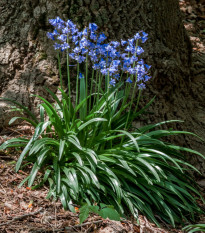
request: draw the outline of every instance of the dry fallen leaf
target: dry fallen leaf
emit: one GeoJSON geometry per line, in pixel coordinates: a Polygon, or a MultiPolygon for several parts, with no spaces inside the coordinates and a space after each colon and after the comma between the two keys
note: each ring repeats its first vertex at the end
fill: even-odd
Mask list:
{"type": "Polygon", "coordinates": [[[14,207],[13,204],[8,202],[5,202],[4,204],[5,208],[10,209],[12,209],[13,211],[14,207]]]}
{"type": "Polygon", "coordinates": [[[28,205],[23,201],[21,202],[20,203],[21,208],[25,210],[28,209],[28,205]]]}
{"type": "Polygon", "coordinates": [[[19,194],[16,196],[21,199],[23,198],[23,193],[19,194]]]}

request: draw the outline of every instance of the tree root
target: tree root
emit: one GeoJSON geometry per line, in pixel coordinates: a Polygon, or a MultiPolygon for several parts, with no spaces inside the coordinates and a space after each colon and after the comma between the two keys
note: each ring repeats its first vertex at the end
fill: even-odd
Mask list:
{"type": "Polygon", "coordinates": [[[0,226],[7,225],[8,225],[13,222],[19,220],[20,220],[29,216],[31,216],[35,215],[39,213],[43,210],[43,208],[39,208],[39,210],[38,210],[34,212],[33,212],[23,215],[15,217],[10,221],[6,222],[0,224],[0,226]]]}

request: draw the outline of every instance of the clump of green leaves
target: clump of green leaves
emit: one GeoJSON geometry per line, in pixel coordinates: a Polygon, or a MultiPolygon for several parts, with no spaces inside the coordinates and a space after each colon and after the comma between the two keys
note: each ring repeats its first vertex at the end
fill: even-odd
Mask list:
{"type": "MultiPolygon", "coordinates": [[[[21,168],[23,160],[34,163],[30,175],[21,183],[28,182],[28,186],[37,187],[48,181],[50,189],[47,198],[60,198],[64,208],[74,211],[73,203],[81,205],[85,202],[90,206],[96,203],[104,203],[109,206],[113,206],[120,216],[125,216],[130,213],[137,218],[139,212],[145,215],[152,221],[159,225],[156,215],[165,221],[174,225],[185,220],[194,219],[196,214],[203,213],[197,204],[196,198],[202,198],[194,185],[192,178],[185,172],[188,168],[198,171],[188,163],[180,152],[184,151],[203,156],[199,153],[190,149],[169,144],[160,139],[166,136],[181,134],[193,134],[188,132],[156,129],[164,124],[170,123],[175,121],[162,122],[157,124],[145,126],[133,131],[132,126],[132,121],[150,106],[153,100],[140,111],[126,112],[126,106],[123,102],[124,93],[120,85],[116,88],[109,89],[106,93],[101,92],[99,98],[88,113],[84,114],[85,109],[83,87],[80,92],[80,101],[78,105],[69,107],[70,99],[61,88],[63,99],[58,99],[56,95],[48,90],[57,103],[53,105],[43,98],[39,97],[43,102],[40,106],[40,120],[31,114],[31,119],[27,119],[35,128],[35,132],[31,139],[17,138],[9,140],[2,145],[0,149],[5,149],[9,147],[24,147],[16,165],[16,172],[21,168]],[[39,168],[45,174],[40,184],[34,184],[39,168]]],[[[86,213],[93,211],[96,207],[89,207],[86,213]]],[[[83,85],[84,79],[80,79],[81,85],[83,85]]]]}

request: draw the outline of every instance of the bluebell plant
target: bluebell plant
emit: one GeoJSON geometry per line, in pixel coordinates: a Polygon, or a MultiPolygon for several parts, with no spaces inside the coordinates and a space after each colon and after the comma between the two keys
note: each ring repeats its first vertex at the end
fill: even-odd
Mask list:
{"type": "Polygon", "coordinates": [[[197,172],[199,171],[187,162],[183,152],[195,154],[204,158],[202,154],[188,148],[176,146],[160,139],[166,136],[181,134],[195,135],[191,132],[156,129],[165,124],[182,121],[171,120],[136,128],[132,126],[133,121],[143,114],[153,101],[154,97],[144,108],[137,110],[141,94],[151,77],[149,73],[151,66],[146,64],[141,57],[144,51],[141,45],[148,40],[148,34],[142,31],[135,34],[131,39],[107,42],[106,34],[98,32],[98,27],[94,22],[81,30],[70,20],[64,21],[58,17],[49,21],[54,28],[53,32],[48,32],[47,36],[54,42],[54,49],[58,51],[58,56],[61,98],[57,97],[51,90],[46,89],[56,102],[52,104],[44,98],[38,95],[42,102],[39,109],[40,117],[36,116],[26,107],[13,100],[8,100],[25,110],[30,117],[15,117],[11,119],[10,124],[19,119],[25,120],[35,128],[34,135],[29,139],[22,137],[9,140],[0,146],[0,150],[12,147],[20,147],[24,148],[16,164],[16,172],[26,162],[34,164],[28,177],[23,180],[20,185],[28,182],[28,187],[37,188],[48,181],[49,187],[48,198],[60,198],[64,208],[75,212],[73,205],[78,203],[81,207],[86,202],[90,209],[101,210],[92,204],[112,205],[120,216],[127,216],[131,214],[137,218],[139,212],[147,216],[150,220],[159,225],[159,219],[173,225],[190,219],[194,220],[195,216],[203,212],[197,204],[196,197],[203,200],[195,185],[194,181],[187,172],[188,168],[197,172]],[[68,94],[64,89],[64,76],[60,67],[62,52],[66,57],[67,64],[68,94]],[[71,99],[71,81],[76,84],[75,99],[71,99]],[[72,76],[70,71],[72,62],[76,62],[76,76],[72,76]],[[39,177],[38,170],[44,171],[44,177],[39,177]],[[42,178],[40,183],[36,182],[36,177],[42,178]]]}
{"type": "MultiPolygon", "coordinates": [[[[111,87],[115,87],[118,82],[122,83],[125,78],[126,85],[125,96],[125,102],[127,99],[133,84],[133,92],[129,110],[130,112],[135,96],[136,90],[139,89],[138,99],[137,104],[139,101],[141,90],[145,89],[145,83],[152,77],[148,75],[151,66],[147,65],[140,56],[144,51],[142,47],[138,44],[147,42],[148,34],[142,31],[138,32],[131,38],[127,40],[116,41],[112,41],[108,43],[104,43],[108,37],[103,33],[97,33],[98,27],[95,23],[91,23],[81,31],[78,28],[71,20],[64,21],[58,17],[55,19],[50,19],[49,22],[55,28],[53,32],[48,32],[47,36],[55,42],[54,49],[60,52],[67,52],[67,67],[69,64],[70,60],[75,60],[78,65],[78,72],[77,77],[81,78],[82,77],[79,73],[79,63],[86,63],[86,72],[85,76],[86,80],[86,98],[88,95],[88,62],[92,63],[93,72],[90,90],[90,94],[93,92],[94,72],[99,76],[98,81],[95,85],[100,85],[105,84],[105,92],[111,87]]],[[[78,101],[78,88],[79,84],[77,80],[76,85],[76,104],[78,101]]],[[[68,83],[69,95],[70,93],[70,76],[68,76],[68,83]]],[[[97,90],[98,94],[101,87],[98,86],[97,90]]],[[[62,77],[60,74],[61,84],[62,89],[62,77]]],[[[88,106],[92,106],[90,102],[88,106]]],[[[88,105],[86,104],[86,110],[88,105]]]]}

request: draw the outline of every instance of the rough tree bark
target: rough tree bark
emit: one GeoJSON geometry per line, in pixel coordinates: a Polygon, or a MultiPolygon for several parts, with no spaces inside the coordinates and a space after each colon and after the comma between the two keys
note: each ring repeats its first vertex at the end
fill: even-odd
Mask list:
{"type": "MultiPolygon", "coordinates": [[[[182,125],[175,124],[173,128],[188,130],[196,133],[203,137],[203,133],[205,128],[204,105],[204,94],[202,91],[205,84],[203,66],[204,62],[204,55],[193,54],[191,44],[182,23],[180,12],[177,0],[76,0],[29,0],[25,1],[17,0],[0,0],[0,7],[0,90],[1,96],[12,98],[31,108],[34,112],[39,101],[35,98],[30,98],[30,94],[38,94],[48,97],[42,86],[47,86],[55,92],[59,83],[58,74],[55,55],[51,43],[46,36],[46,31],[51,31],[51,27],[49,26],[48,19],[59,16],[65,20],[70,18],[76,23],[86,26],[88,22],[93,22],[97,23],[101,30],[105,32],[110,39],[127,39],[131,37],[139,30],[143,30],[149,34],[149,39],[145,46],[146,51],[143,56],[148,64],[152,64],[152,73],[153,77],[142,99],[142,105],[155,95],[157,97],[153,105],[150,110],[154,114],[148,116],[148,120],[142,118],[142,123],[146,121],[151,122],[173,119],[180,119],[186,122],[182,125]]],[[[205,146],[196,138],[185,137],[178,139],[173,139],[180,145],[185,144],[203,153],[205,150],[205,146]]],[[[0,126],[4,127],[7,123],[12,113],[8,111],[8,103],[0,102],[0,126]]],[[[198,158],[192,156],[191,161],[205,175],[205,164],[198,158]]]]}

